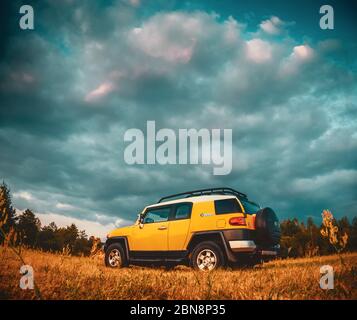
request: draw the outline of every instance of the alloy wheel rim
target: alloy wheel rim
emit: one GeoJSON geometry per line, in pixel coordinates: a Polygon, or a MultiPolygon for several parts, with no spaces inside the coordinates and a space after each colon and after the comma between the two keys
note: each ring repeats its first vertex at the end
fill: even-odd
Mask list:
{"type": "Polygon", "coordinates": [[[215,253],[211,250],[209,249],[205,249],[201,251],[200,252],[197,257],[197,264],[199,269],[202,270],[208,270],[208,271],[212,270],[216,267],[217,261],[217,257],[215,253]]]}
{"type": "Polygon", "coordinates": [[[118,249],[113,249],[109,254],[109,263],[112,267],[116,267],[120,266],[121,262],[121,257],[120,253],[118,249]]]}

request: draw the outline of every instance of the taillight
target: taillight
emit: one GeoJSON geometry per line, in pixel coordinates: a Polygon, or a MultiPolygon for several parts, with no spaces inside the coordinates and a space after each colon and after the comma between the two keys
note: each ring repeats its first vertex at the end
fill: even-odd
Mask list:
{"type": "Polygon", "coordinates": [[[242,226],[246,225],[246,221],[245,217],[232,217],[231,219],[230,217],[229,224],[231,225],[238,226],[242,226]]]}

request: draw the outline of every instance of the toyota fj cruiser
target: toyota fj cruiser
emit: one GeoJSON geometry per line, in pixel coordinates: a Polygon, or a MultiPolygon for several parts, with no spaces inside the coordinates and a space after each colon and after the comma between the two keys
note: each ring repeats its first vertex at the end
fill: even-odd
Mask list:
{"type": "Polygon", "coordinates": [[[279,248],[280,236],[280,224],[275,212],[270,208],[262,208],[257,204],[249,200],[246,195],[231,188],[212,188],[180,193],[162,198],[155,204],[147,206],[139,215],[135,225],[116,229],[109,233],[104,247],[105,253],[105,264],[109,267],[116,268],[138,263],[149,263],[160,262],[168,265],[186,263],[198,270],[211,270],[228,264],[241,262],[252,265],[277,256],[279,248]]]}

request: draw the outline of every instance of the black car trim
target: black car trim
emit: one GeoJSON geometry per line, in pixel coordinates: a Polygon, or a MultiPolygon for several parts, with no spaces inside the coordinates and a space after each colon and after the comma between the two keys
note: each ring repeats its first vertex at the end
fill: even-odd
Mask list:
{"type": "Polygon", "coordinates": [[[253,240],[254,242],[255,236],[255,230],[247,229],[227,229],[229,230],[224,230],[222,231],[224,236],[227,241],[242,240],[253,240]]]}
{"type": "Polygon", "coordinates": [[[158,251],[148,250],[138,251],[140,250],[136,250],[134,251],[130,251],[131,259],[129,260],[134,261],[180,261],[184,260],[187,256],[187,250],[164,250],[158,251]]]}
{"type": "Polygon", "coordinates": [[[223,234],[223,230],[213,230],[211,231],[203,231],[195,232],[193,233],[189,242],[187,246],[187,250],[189,248],[191,243],[195,238],[195,237],[203,235],[219,235],[220,238],[224,247],[225,252],[227,257],[230,262],[235,262],[238,260],[237,259],[231,250],[227,243],[227,241],[224,236],[223,234]]]}
{"type": "Polygon", "coordinates": [[[186,192],[179,193],[163,197],[157,202],[160,203],[166,200],[173,198],[181,197],[181,198],[197,196],[206,195],[221,194],[226,195],[224,194],[234,195],[238,197],[238,198],[242,198],[247,199],[247,195],[238,191],[234,189],[225,187],[220,187],[222,188],[214,188],[202,189],[194,190],[186,192]]]}
{"type": "Polygon", "coordinates": [[[109,245],[110,245],[114,243],[118,242],[118,240],[122,240],[124,241],[125,251],[128,261],[129,259],[130,261],[130,257],[129,252],[130,252],[128,244],[127,237],[123,236],[115,236],[107,239],[104,246],[104,251],[106,251],[109,245]]]}

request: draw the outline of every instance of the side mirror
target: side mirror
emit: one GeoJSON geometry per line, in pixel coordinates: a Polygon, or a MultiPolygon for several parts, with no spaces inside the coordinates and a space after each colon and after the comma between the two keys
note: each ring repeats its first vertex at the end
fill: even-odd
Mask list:
{"type": "Polygon", "coordinates": [[[140,213],[138,216],[138,224],[140,229],[142,229],[144,227],[144,223],[142,222],[144,222],[144,218],[142,214],[140,213]]]}

